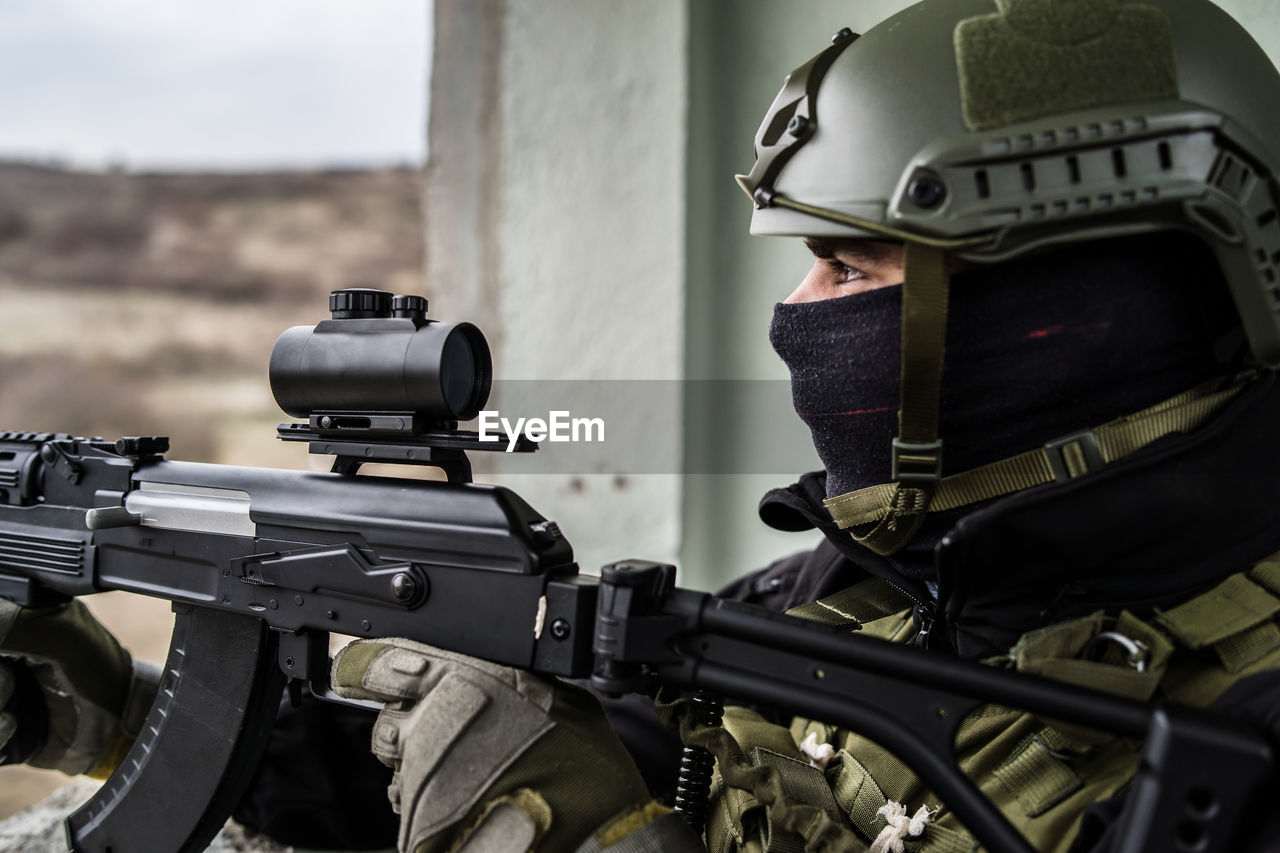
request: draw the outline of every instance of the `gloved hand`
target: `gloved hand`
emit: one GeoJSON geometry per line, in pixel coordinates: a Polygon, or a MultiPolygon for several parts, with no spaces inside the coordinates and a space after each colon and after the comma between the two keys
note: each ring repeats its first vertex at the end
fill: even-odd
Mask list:
{"type": "Polygon", "coordinates": [[[538,851],[604,850],[626,837],[632,850],[705,850],[681,817],[652,801],[631,758],[605,718],[596,699],[579,687],[402,639],[358,640],[339,652],[333,667],[333,688],[342,696],[387,703],[373,729],[373,752],[396,771],[388,793],[401,818],[399,849],[404,853],[434,853],[438,851],[538,851]]]}
{"type": "Polygon", "coordinates": [[[27,609],[0,598],[0,709],[0,748],[10,740],[24,722],[13,713],[15,703],[15,690],[22,690],[30,680],[14,678],[19,668],[28,669],[43,700],[46,718],[47,739],[25,762],[29,765],[105,779],[121,761],[137,735],[154,698],[160,679],[160,668],[150,663],[136,662],[78,600],[47,608],[27,609]]]}

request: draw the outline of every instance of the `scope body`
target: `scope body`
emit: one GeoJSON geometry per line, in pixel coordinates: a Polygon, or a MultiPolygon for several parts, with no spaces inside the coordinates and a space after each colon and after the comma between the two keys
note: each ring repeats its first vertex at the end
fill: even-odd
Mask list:
{"type": "Polygon", "coordinates": [[[429,421],[441,423],[473,419],[487,401],[492,383],[492,362],[487,342],[479,329],[470,323],[445,323],[426,319],[422,311],[399,316],[371,316],[371,312],[335,312],[335,317],[312,326],[294,326],[281,334],[271,354],[269,372],[271,389],[280,408],[293,417],[308,418],[317,413],[380,412],[415,413],[429,421]]]}

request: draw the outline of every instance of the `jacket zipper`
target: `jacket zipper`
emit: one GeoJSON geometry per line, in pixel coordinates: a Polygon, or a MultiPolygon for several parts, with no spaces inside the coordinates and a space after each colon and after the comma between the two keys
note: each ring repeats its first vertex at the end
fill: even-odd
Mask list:
{"type": "Polygon", "coordinates": [[[910,645],[919,648],[928,649],[931,632],[935,622],[935,612],[933,602],[926,602],[907,589],[892,580],[882,577],[883,581],[914,604],[912,617],[917,629],[915,635],[912,639],[910,645]]]}

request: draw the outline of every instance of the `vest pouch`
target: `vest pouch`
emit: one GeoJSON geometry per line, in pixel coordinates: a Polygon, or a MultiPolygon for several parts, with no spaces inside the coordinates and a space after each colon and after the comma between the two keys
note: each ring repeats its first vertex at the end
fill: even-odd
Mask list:
{"type": "MultiPolygon", "coordinates": [[[[1141,702],[1151,701],[1167,669],[1175,647],[1161,632],[1126,611],[1113,621],[1100,613],[1074,620],[1054,624],[1025,634],[1009,652],[1007,662],[1019,671],[1141,702]]],[[[1110,742],[1115,736],[1077,725],[1046,719],[1047,724],[1067,737],[1070,744],[1078,748],[1110,742]]]]}

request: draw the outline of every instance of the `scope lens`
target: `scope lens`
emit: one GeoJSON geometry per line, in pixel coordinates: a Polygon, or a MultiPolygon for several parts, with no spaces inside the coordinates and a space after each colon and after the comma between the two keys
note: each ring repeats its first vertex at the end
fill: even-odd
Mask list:
{"type": "Polygon", "coordinates": [[[467,420],[475,416],[488,397],[490,378],[469,338],[463,329],[456,329],[448,336],[442,351],[440,369],[442,391],[447,408],[460,420],[467,420]]]}

